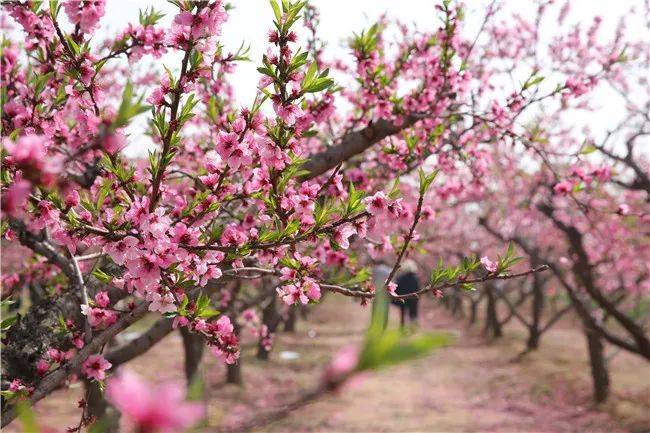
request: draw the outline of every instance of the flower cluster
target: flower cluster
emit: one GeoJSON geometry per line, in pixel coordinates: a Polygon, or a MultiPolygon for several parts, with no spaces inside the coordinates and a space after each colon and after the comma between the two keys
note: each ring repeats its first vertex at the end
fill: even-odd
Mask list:
{"type": "Polygon", "coordinates": [[[105,12],[106,0],[67,0],[63,2],[63,8],[71,23],[78,25],[81,31],[85,33],[92,34],[97,28],[101,19],[105,12]]]}

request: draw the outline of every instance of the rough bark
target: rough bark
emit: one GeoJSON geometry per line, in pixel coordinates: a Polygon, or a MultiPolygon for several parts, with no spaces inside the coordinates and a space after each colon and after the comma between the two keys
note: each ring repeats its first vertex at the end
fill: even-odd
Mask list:
{"type": "Polygon", "coordinates": [[[573,263],[572,271],[588,294],[596,303],[601,308],[609,315],[618,322],[621,326],[627,332],[634,342],[635,346],[635,352],[641,355],[647,359],[650,359],[650,339],[643,328],[634,319],[627,315],[617,307],[616,303],[607,298],[598,287],[593,272],[593,268],[583,244],[583,236],[577,228],[565,224],[553,216],[554,209],[547,205],[539,205],[539,210],[550,219],[557,228],[564,233],[571,247],[577,258],[573,263]]]}
{"type": "Polygon", "coordinates": [[[531,314],[532,318],[530,326],[528,327],[529,333],[527,344],[527,350],[534,350],[538,348],[541,336],[541,323],[544,306],[544,297],[542,281],[537,275],[533,275],[533,281],[532,286],[533,294],[532,309],[531,314]]]}
{"type": "MultiPolygon", "coordinates": [[[[227,364],[226,373],[226,383],[230,384],[243,385],[242,364],[242,356],[233,364],[227,364]]],[[[240,328],[237,323],[233,323],[234,327],[234,332],[239,339],[240,332],[240,328]]]]}
{"type": "MultiPolygon", "coordinates": [[[[267,327],[269,333],[274,333],[281,321],[281,317],[277,309],[277,297],[273,296],[267,303],[262,312],[262,321],[267,327]]],[[[264,360],[269,360],[270,351],[266,349],[262,343],[261,337],[258,342],[257,359],[264,360]]]]}
{"type": "Polygon", "coordinates": [[[110,351],[105,357],[108,361],[112,363],[114,367],[127,362],[136,357],[141,355],[147,351],[172,331],[172,319],[163,318],[159,320],[146,331],[134,339],[110,351]]]}
{"type": "Polygon", "coordinates": [[[601,337],[598,332],[589,326],[585,326],[585,333],[587,341],[589,354],[591,372],[593,384],[593,398],[596,403],[601,403],[606,401],[609,395],[610,383],[609,375],[606,358],[604,354],[604,346],[601,337]]]}
{"type": "MultiPolygon", "coordinates": [[[[92,340],[87,344],[69,361],[57,369],[51,372],[37,382],[34,391],[29,399],[31,404],[36,403],[56,389],[72,374],[76,372],[80,369],[81,365],[91,354],[96,353],[116,335],[143,317],[148,312],[147,303],[143,302],[138,305],[131,311],[122,315],[118,321],[100,333],[94,336],[92,340]]],[[[16,417],[16,409],[12,406],[7,408],[3,407],[2,426],[4,427],[16,417]]]]}
{"type": "Polygon", "coordinates": [[[102,433],[119,433],[119,427],[120,413],[105,400],[103,392],[96,381],[84,381],[84,385],[86,390],[86,400],[87,404],[86,411],[86,415],[93,415],[98,419],[102,427],[102,433]]]}
{"type": "Polygon", "coordinates": [[[37,379],[35,365],[49,347],[54,347],[67,349],[71,346],[68,336],[55,332],[60,325],[59,318],[63,317],[73,319],[76,325],[81,326],[81,314],[79,306],[79,300],[76,293],[69,292],[61,296],[45,299],[31,307],[28,314],[19,317],[17,321],[7,332],[2,351],[2,368],[3,390],[5,384],[16,378],[21,378],[25,383],[30,383],[37,379]]]}
{"type": "Polygon", "coordinates": [[[309,179],[318,176],[337,166],[338,164],[347,160],[363,152],[370,147],[385,138],[398,133],[404,129],[411,126],[418,120],[418,116],[407,116],[400,125],[384,119],[380,119],[364,128],[347,134],[342,138],[339,144],[330,147],[323,151],[310,157],[302,167],[309,172],[302,178],[309,179]]]}
{"type": "Polygon", "coordinates": [[[502,330],[501,325],[498,319],[496,307],[496,296],[494,292],[494,287],[489,284],[485,286],[485,290],[487,299],[486,308],[486,316],[485,333],[493,337],[494,338],[498,338],[502,337],[502,330]]]}
{"type": "Polygon", "coordinates": [[[294,333],[296,328],[297,316],[296,311],[296,307],[289,307],[289,311],[288,311],[286,320],[284,324],[283,330],[286,332],[294,333]]]}
{"type": "Polygon", "coordinates": [[[186,378],[187,386],[191,386],[200,374],[200,366],[204,350],[205,344],[201,336],[190,331],[185,327],[181,327],[180,332],[182,337],[184,350],[184,369],[186,378]]]}
{"type": "Polygon", "coordinates": [[[480,301],[481,301],[482,297],[478,297],[477,299],[470,298],[470,311],[469,322],[469,326],[473,326],[476,322],[477,316],[477,312],[480,301]]]}

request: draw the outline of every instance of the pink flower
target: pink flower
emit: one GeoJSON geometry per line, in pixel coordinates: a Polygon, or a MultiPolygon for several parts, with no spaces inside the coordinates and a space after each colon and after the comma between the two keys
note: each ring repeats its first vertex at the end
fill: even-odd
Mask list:
{"type": "Polygon", "coordinates": [[[343,249],[348,249],[350,244],[349,243],[349,238],[357,233],[355,227],[350,224],[344,224],[336,229],[334,233],[334,241],[343,249]]]}
{"type": "Polygon", "coordinates": [[[141,256],[137,260],[131,261],[126,263],[129,272],[137,281],[136,287],[143,289],[147,289],[156,285],[160,278],[160,268],[158,264],[159,257],[152,254],[146,254],[141,256]]]}
{"type": "Polygon", "coordinates": [[[179,327],[184,327],[188,325],[189,324],[189,320],[187,317],[178,315],[179,316],[174,317],[172,325],[172,328],[175,329],[179,327]]]}
{"type": "Polygon", "coordinates": [[[78,24],[81,30],[86,33],[92,33],[98,26],[99,21],[105,12],[105,6],[106,0],[68,0],[63,3],[64,10],[71,23],[78,24]]]}
{"type": "Polygon", "coordinates": [[[112,364],[106,360],[103,356],[98,354],[90,355],[82,365],[82,371],[89,379],[93,379],[97,381],[103,381],[106,377],[105,371],[111,368],[112,364]]]}
{"type": "Polygon", "coordinates": [[[212,346],[211,351],[220,361],[230,365],[235,364],[240,355],[239,351],[227,351],[217,346],[212,346]]]}
{"type": "Polygon", "coordinates": [[[241,167],[249,166],[253,161],[252,157],[252,153],[248,147],[241,142],[240,144],[236,145],[227,159],[229,167],[233,170],[237,170],[241,167]]]}
{"type": "Polygon", "coordinates": [[[338,385],[352,373],[358,365],[360,352],[358,347],[354,345],[348,345],[339,350],[334,356],[327,367],[324,374],[324,382],[334,385],[338,385]]]}
{"type": "Polygon", "coordinates": [[[630,206],[624,203],[622,204],[620,204],[618,208],[617,213],[621,215],[628,215],[630,211],[630,206]]]}
{"type": "Polygon", "coordinates": [[[208,330],[208,326],[206,321],[203,319],[195,319],[192,323],[192,327],[194,331],[199,332],[204,332],[208,330]]]}
{"type": "Polygon", "coordinates": [[[199,403],[186,402],[184,386],[177,384],[152,384],[144,382],[137,376],[127,371],[121,371],[118,375],[109,379],[106,392],[107,400],[112,404],[127,418],[135,424],[136,431],[150,433],[158,432],[167,433],[173,433],[184,431],[197,423],[205,414],[205,408],[199,403]]]}
{"type": "Polygon", "coordinates": [[[162,314],[177,311],[177,308],[175,304],[173,295],[169,292],[161,295],[160,293],[155,292],[147,295],[147,300],[152,301],[148,307],[149,311],[157,311],[162,314]]]}
{"type": "Polygon", "coordinates": [[[480,260],[480,262],[488,272],[493,273],[497,271],[497,263],[491,261],[487,256],[483,256],[480,260]]]}
{"type": "Polygon", "coordinates": [[[568,90],[570,95],[575,96],[573,97],[578,97],[588,92],[590,88],[589,83],[585,83],[585,81],[578,78],[573,77],[569,77],[565,82],[565,86],[568,90]]]}
{"type": "Polygon", "coordinates": [[[221,27],[227,18],[227,14],[223,6],[221,1],[217,1],[199,11],[198,15],[194,15],[188,11],[184,11],[180,13],[174,18],[173,25],[178,28],[182,28],[182,31],[190,34],[192,38],[197,39],[206,36],[219,36],[221,32],[221,27]]]}
{"type": "Polygon", "coordinates": [[[115,311],[108,310],[101,308],[94,308],[87,305],[82,305],[81,310],[83,315],[87,316],[88,323],[94,328],[98,327],[103,328],[107,327],[115,323],[118,317],[115,311]]]}
{"type": "Polygon", "coordinates": [[[359,238],[365,238],[367,234],[368,226],[367,220],[363,219],[365,220],[357,220],[353,222],[354,228],[355,226],[356,233],[359,238]]]}
{"type": "Polygon", "coordinates": [[[385,194],[381,190],[372,196],[365,198],[364,201],[366,204],[367,211],[372,215],[378,215],[388,210],[388,199],[385,194]]]}
{"type": "Polygon", "coordinates": [[[126,236],[126,237],[116,242],[105,245],[104,250],[112,259],[117,265],[124,265],[126,261],[133,261],[139,257],[139,252],[136,246],[139,242],[139,240],[132,236],[126,236]]]}
{"type": "Polygon", "coordinates": [[[553,188],[554,192],[559,195],[565,195],[572,191],[572,184],[568,181],[562,181],[564,182],[557,183],[553,188]]]}
{"type": "Polygon", "coordinates": [[[217,152],[222,159],[227,159],[232,153],[237,146],[239,142],[239,138],[237,134],[233,132],[229,133],[222,132],[218,135],[215,148],[217,152]]]}
{"type": "Polygon", "coordinates": [[[102,308],[106,308],[110,304],[110,300],[107,292],[105,291],[99,291],[95,296],[95,301],[98,306],[102,308]]]}
{"type": "Polygon", "coordinates": [[[68,207],[74,207],[80,204],[79,192],[75,189],[71,189],[68,193],[65,198],[65,205],[68,207]]]}
{"type": "Polygon", "coordinates": [[[300,108],[294,105],[290,104],[283,105],[279,99],[273,99],[273,108],[276,114],[286,125],[291,126],[295,124],[298,117],[302,116],[303,112],[300,108]]]}
{"type": "Polygon", "coordinates": [[[30,134],[19,138],[14,142],[6,137],[2,142],[4,147],[12,158],[6,158],[23,171],[23,177],[35,183],[49,185],[54,184],[55,177],[62,169],[62,160],[60,156],[48,155],[48,149],[52,144],[50,140],[43,136],[30,134]]]}
{"type": "Polygon", "coordinates": [[[26,386],[22,380],[20,379],[13,379],[9,386],[9,391],[16,393],[23,393],[30,394],[33,392],[34,388],[31,386],[26,386]]]}
{"type": "Polygon", "coordinates": [[[303,283],[302,288],[309,299],[313,301],[318,301],[321,297],[321,293],[320,286],[313,280],[306,277],[303,283]]]}
{"type": "Polygon", "coordinates": [[[221,236],[221,244],[225,246],[240,246],[247,242],[247,236],[245,231],[241,230],[238,226],[234,225],[230,225],[225,228],[221,236]]]}
{"type": "Polygon", "coordinates": [[[604,165],[600,167],[593,170],[592,173],[599,181],[603,182],[607,181],[611,179],[611,169],[607,166],[604,165]]]}
{"type": "Polygon", "coordinates": [[[179,244],[184,244],[193,246],[198,244],[200,232],[197,229],[189,228],[183,223],[180,223],[175,225],[172,229],[172,242],[179,244]]]}
{"type": "Polygon", "coordinates": [[[42,359],[41,359],[37,362],[36,367],[38,376],[43,376],[49,371],[50,365],[46,360],[42,359]]]}
{"type": "Polygon", "coordinates": [[[113,133],[109,133],[103,137],[101,144],[103,149],[109,154],[115,154],[124,148],[127,144],[127,138],[122,132],[117,131],[113,133]]]}
{"type": "Polygon", "coordinates": [[[259,319],[258,318],[257,314],[253,308],[250,308],[242,312],[242,318],[247,322],[255,322],[259,319]]]}
{"type": "Polygon", "coordinates": [[[14,217],[18,216],[23,212],[29,195],[31,190],[31,183],[25,180],[21,179],[10,185],[8,189],[2,194],[1,205],[2,212],[14,217]]]}
{"type": "Polygon", "coordinates": [[[306,305],[309,301],[309,299],[303,291],[295,284],[289,284],[281,287],[277,289],[277,293],[281,298],[284,303],[288,305],[293,305],[299,302],[306,305]]]}
{"type": "Polygon", "coordinates": [[[397,287],[396,283],[391,281],[391,282],[388,283],[387,288],[387,289],[392,296],[397,296],[396,289],[397,291],[397,287]]]}
{"type": "Polygon", "coordinates": [[[72,341],[74,346],[78,349],[80,349],[84,347],[85,343],[83,339],[81,337],[77,336],[78,337],[74,337],[72,341]]]}
{"type": "Polygon", "coordinates": [[[404,208],[402,204],[402,200],[401,198],[389,204],[388,209],[389,211],[393,216],[397,218],[401,217],[405,213],[404,208]]]}

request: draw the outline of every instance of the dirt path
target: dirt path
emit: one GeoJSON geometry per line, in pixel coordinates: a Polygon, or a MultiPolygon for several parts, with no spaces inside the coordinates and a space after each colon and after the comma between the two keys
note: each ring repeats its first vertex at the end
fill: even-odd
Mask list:
{"type": "MultiPolygon", "coordinates": [[[[608,413],[592,409],[582,336],[571,329],[559,329],[544,342],[543,351],[518,362],[510,362],[522,347],[517,335],[495,344],[487,344],[483,338],[468,330],[457,320],[452,318],[442,309],[429,309],[420,322],[425,329],[448,330],[456,335],[455,343],[424,359],[369,375],[341,395],[330,397],[298,411],[288,418],[271,426],[266,430],[280,432],[317,431],[342,432],[475,432],[479,431],[522,432],[612,432],[648,429],[650,425],[647,415],[648,408],[616,398],[617,402],[606,408],[620,416],[617,421],[608,413]],[[624,423],[619,420],[627,416],[624,423]]],[[[367,313],[346,300],[337,300],[331,305],[323,305],[307,323],[303,322],[297,338],[285,340],[277,350],[294,350],[309,358],[295,362],[300,370],[310,364],[314,349],[340,347],[361,336],[367,322],[367,313]],[[303,334],[310,330],[319,334],[313,342],[305,342],[303,334]]],[[[635,359],[618,357],[626,369],[637,369],[629,378],[614,368],[614,382],[620,379],[626,386],[641,378],[641,387],[629,395],[633,402],[648,402],[648,365],[635,359]]],[[[294,380],[300,384],[301,375],[288,370],[276,380],[294,380]]],[[[261,400],[278,401],[282,397],[271,394],[261,400]]],[[[247,394],[257,387],[251,382],[247,394]]],[[[249,370],[259,367],[255,364],[249,370]]]]}
{"type": "MultiPolygon", "coordinates": [[[[613,400],[597,410],[590,404],[590,390],[583,338],[571,323],[563,324],[546,336],[538,353],[533,353],[520,362],[511,362],[523,345],[523,334],[515,328],[506,328],[506,337],[496,343],[489,344],[474,330],[467,330],[464,322],[452,318],[441,308],[425,307],[420,322],[424,329],[446,330],[456,335],[454,344],[442,349],[423,359],[368,375],[338,395],[328,396],[261,430],[279,432],[601,432],[650,431],[650,371],[647,363],[621,353],[612,360],[613,400]]],[[[232,425],[264,411],[279,407],[315,386],[325,364],[334,351],[363,337],[369,312],[346,299],[332,297],[312,311],[308,321],[300,321],[296,334],[279,334],[270,362],[254,360],[254,341],[245,338],[242,368],[245,382],[243,386],[223,385],[225,369],[208,354],[204,363],[207,390],[208,424],[202,431],[211,433],[217,425],[232,425]],[[282,360],[282,352],[297,352],[298,360],[282,360]]],[[[182,379],[181,341],[177,334],[172,334],[147,354],[131,364],[130,368],[154,381],[182,379]]],[[[40,403],[37,412],[49,426],[63,427],[74,424],[79,415],[75,405],[81,390],[76,388],[53,396],[40,403]]],[[[14,424],[6,432],[21,431],[14,424]]],[[[391,323],[397,323],[394,310],[391,323]]]]}

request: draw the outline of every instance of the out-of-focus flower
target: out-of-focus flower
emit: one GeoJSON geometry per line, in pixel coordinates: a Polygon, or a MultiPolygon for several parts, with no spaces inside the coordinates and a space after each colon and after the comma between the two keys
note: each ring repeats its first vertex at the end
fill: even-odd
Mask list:
{"type": "Polygon", "coordinates": [[[193,426],[205,415],[205,409],[201,404],[185,401],[185,388],[180,384],[171,383],[157,384],[147,383],[131,372],[121,370],[119,374],[109,379],[106,394],[107,400],[112,404],[127,418],[134,423],[137,431],[143,433],[177,433],[193,426]]]}

